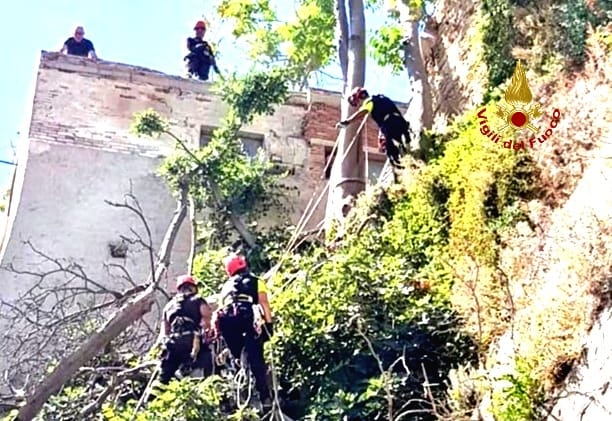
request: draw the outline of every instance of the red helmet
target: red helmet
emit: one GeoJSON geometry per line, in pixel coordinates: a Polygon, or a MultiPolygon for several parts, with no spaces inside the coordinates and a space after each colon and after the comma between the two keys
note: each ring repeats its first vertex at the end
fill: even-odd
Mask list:
{"type": "Polygon", "coordinates": [[[206,25],[204,21],[201,20],[197,22],[194,27],[194,30],[201,29],[207,30],[206,29],[206,25]]]}
{"type": "Polygon", "coordinates": [[[359,98],[360,99],[364,99],[368,97],[369,95],[367,91],[363,87],[357,86],[352,90],[351,94],[348,99],[349,104],[353,106],[357,106],[359,98]]]}
{"type": "Polygon", "coordinates": [[[183,275],[176,278],[176,290],[180,289],[183,285],[187,285],[187,284],[195,286],[197,286],[194,278],[190,275],[183,275]]]}
{"type": "Polygon", "coordinates": [[[246,259],[242,256],[237,254],[231,254],[224,259],[223,262],[226,272],[230,276],[232,276],[239,271],[247,267],[246,259]]]}

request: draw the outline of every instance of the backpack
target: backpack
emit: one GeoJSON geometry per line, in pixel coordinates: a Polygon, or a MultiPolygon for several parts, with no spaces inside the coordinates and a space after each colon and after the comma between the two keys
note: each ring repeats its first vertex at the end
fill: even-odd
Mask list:
{"type": "Polygon", "coordinates": [[[166,314],[167,320],[170,325],[170,330],[171,334],[179,334],[196,332],[200,329],[201,319],[200,307],[202,303],[202,300],[194,294],[179,294],[170,302],[166,314]]]}

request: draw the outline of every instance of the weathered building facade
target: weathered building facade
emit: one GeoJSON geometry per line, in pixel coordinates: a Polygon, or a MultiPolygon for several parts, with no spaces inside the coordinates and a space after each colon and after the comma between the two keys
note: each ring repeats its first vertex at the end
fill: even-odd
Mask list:
{"type": "MultiPolygon", "coordinates": [[[[210,91],[210,84],[168,75],[151,70],[112,62],[96,62],[83,58],[43,52],[35,86],[28,134],[19,146],[20,156],[14,179],[2,246],[1,263],[4,269],[11,265],[19,271],[40,272],[51,266],[33,248],[49,256],[77,263],[88,277],[103,285],[112,285],[118,278],[108,269],[115,264],[125,267],[135,282],[142,282],[151,272],[147,250],[130,244],[126,253],[113,253],[112,246],[133,230],[144,236],[144,227],[135,215],[126,210],[110,206],[106,201],[123,202],[125,193],[131,192],[138,198],[150,229],[154,250],[159,247],[176,206],[176,201],[164,180],[156,174],[161,161],[176,147],[171,139],[163,137],[159,139],[141,138],[129,132],[133,114],[151,107],[169,120],[175,134],[188,141],[194,149],[203,143],[225,114],[227,106],[210,91]]],[[[281,216],[297,223],[309,200],[325,186],[325,167],[338,133],[334,126],[340,115],[340,94],[331,92],[312,90],[305,93],[293,93],[285,104],[277,107],[274,115],[258,117],[250,126],[243,127],[243,142],[249,154],[262,147],[268,158],[292,170],[286,184],[299,187],[291,200],[294,208],[293,214],[281,216]]],[[[191,239],[190,224],[184,222],[174,248],[171,263],[165,282],[170,291],[173,277],[186,269],[191,239]]],[[[14,300],[37,281],[36,277],[3,269],[0,274],[0,298],[5,301],[14,300]]],[[[377,151],[377,127],[371,120],[366,126],[368,145],[368,172],[373,175],[382,168],[385,157],[377,151]]],[[[308,224],[315,227],[324,218],[324,199],[308,224]]]]}

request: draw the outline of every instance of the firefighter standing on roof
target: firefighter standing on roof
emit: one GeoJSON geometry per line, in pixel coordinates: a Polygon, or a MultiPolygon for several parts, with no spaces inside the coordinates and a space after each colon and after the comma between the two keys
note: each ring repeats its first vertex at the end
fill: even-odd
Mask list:
{"type": "Polygon", "coordinates": [[[229,279],[222,287],[219,297],[219,307],[216,324],[233,357],[239,360],[242,350],[246,351],[248,362],[255,379],[255,384],[264,411],[271,409],[271,398],[269,389],[266,381],[267,367],[264,360],[263,349],[264,342],[270,339],[273,333],[272,315],[267,295],[267,288],[265,282],[255,277],[248,269],[246,259],[238,254],[232,254],[224,259],[224,266],[229,279]],[[264,326],[258,326],[257,320],[259,315],[256,310],[260,306],[263,313],[264,326]]]}
{"type": "Polygon", "coordinates": [[[335,127],[339,128],[347,126],[369,113],[380,128],[379,140],[392,165],[397,168],[402,168],[400,164],[400,157],[407,152],[411,140],[409,123],[404,119],[394,102],[386,96],[379,94],[370,97],[367,91],[361,87],[355,87],[347,101],[354,107],[360,106],[359,110],[347,119],[339,122],[335,127]]]}
{"type": "Polygon", "coordinates": [[[198,21],[194,27],[195,32],[195,36],[187,38],[187,47],[190,53],[183,59],[188,61],[187,67],[190,75],[204,81],[209,79],[210,68],[213,67],[216,73],[220,75],[220,72],[217,66],[215,57],[211,47],[203,38],[206,32],[206,25],[204,21],[198,21]]]}

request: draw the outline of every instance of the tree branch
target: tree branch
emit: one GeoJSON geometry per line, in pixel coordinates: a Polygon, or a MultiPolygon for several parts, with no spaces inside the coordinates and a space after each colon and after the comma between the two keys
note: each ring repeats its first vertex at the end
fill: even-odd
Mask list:
{"type": "MultiPolygon", "coordinates": [[[[231,223],[239,234],[251,248],[255,248],[257,245],[255,238],[247,228],[240,218],[228,210],[228,216],[231,223]]],[[[173,138],[197,165],[188,175],[192,175],[196,173],[205,166],[204,162],[197,157],[187,146],[181,139],[168,130],[163,132],[173,138]]],[[[216,183],[208,177],[203,177],[208,186],[217,205],[219,206],[223,203],[221,191],[216,183]]]]}
{"type": "Polygon", "coordinates": [[[134,322],[150,311],[154,301],[157,286],[170,263],[171,254],[174,243],[186,214],[187,202],[187,187],[183,186],[180,191],[180,195],[174,215],[169,225],[159,250],[156,268],[154,276],[148,279],[146,289],[132,300],[127,303],[109,318],[105,324],[68,356],[62,359],[55,369],[37,386],[17,415],[17,420],[24,421],[31,421],[38,413],[50,396],[58,392],[61,388],[78,370],[84,364],[89,361],[134,322]]]}

